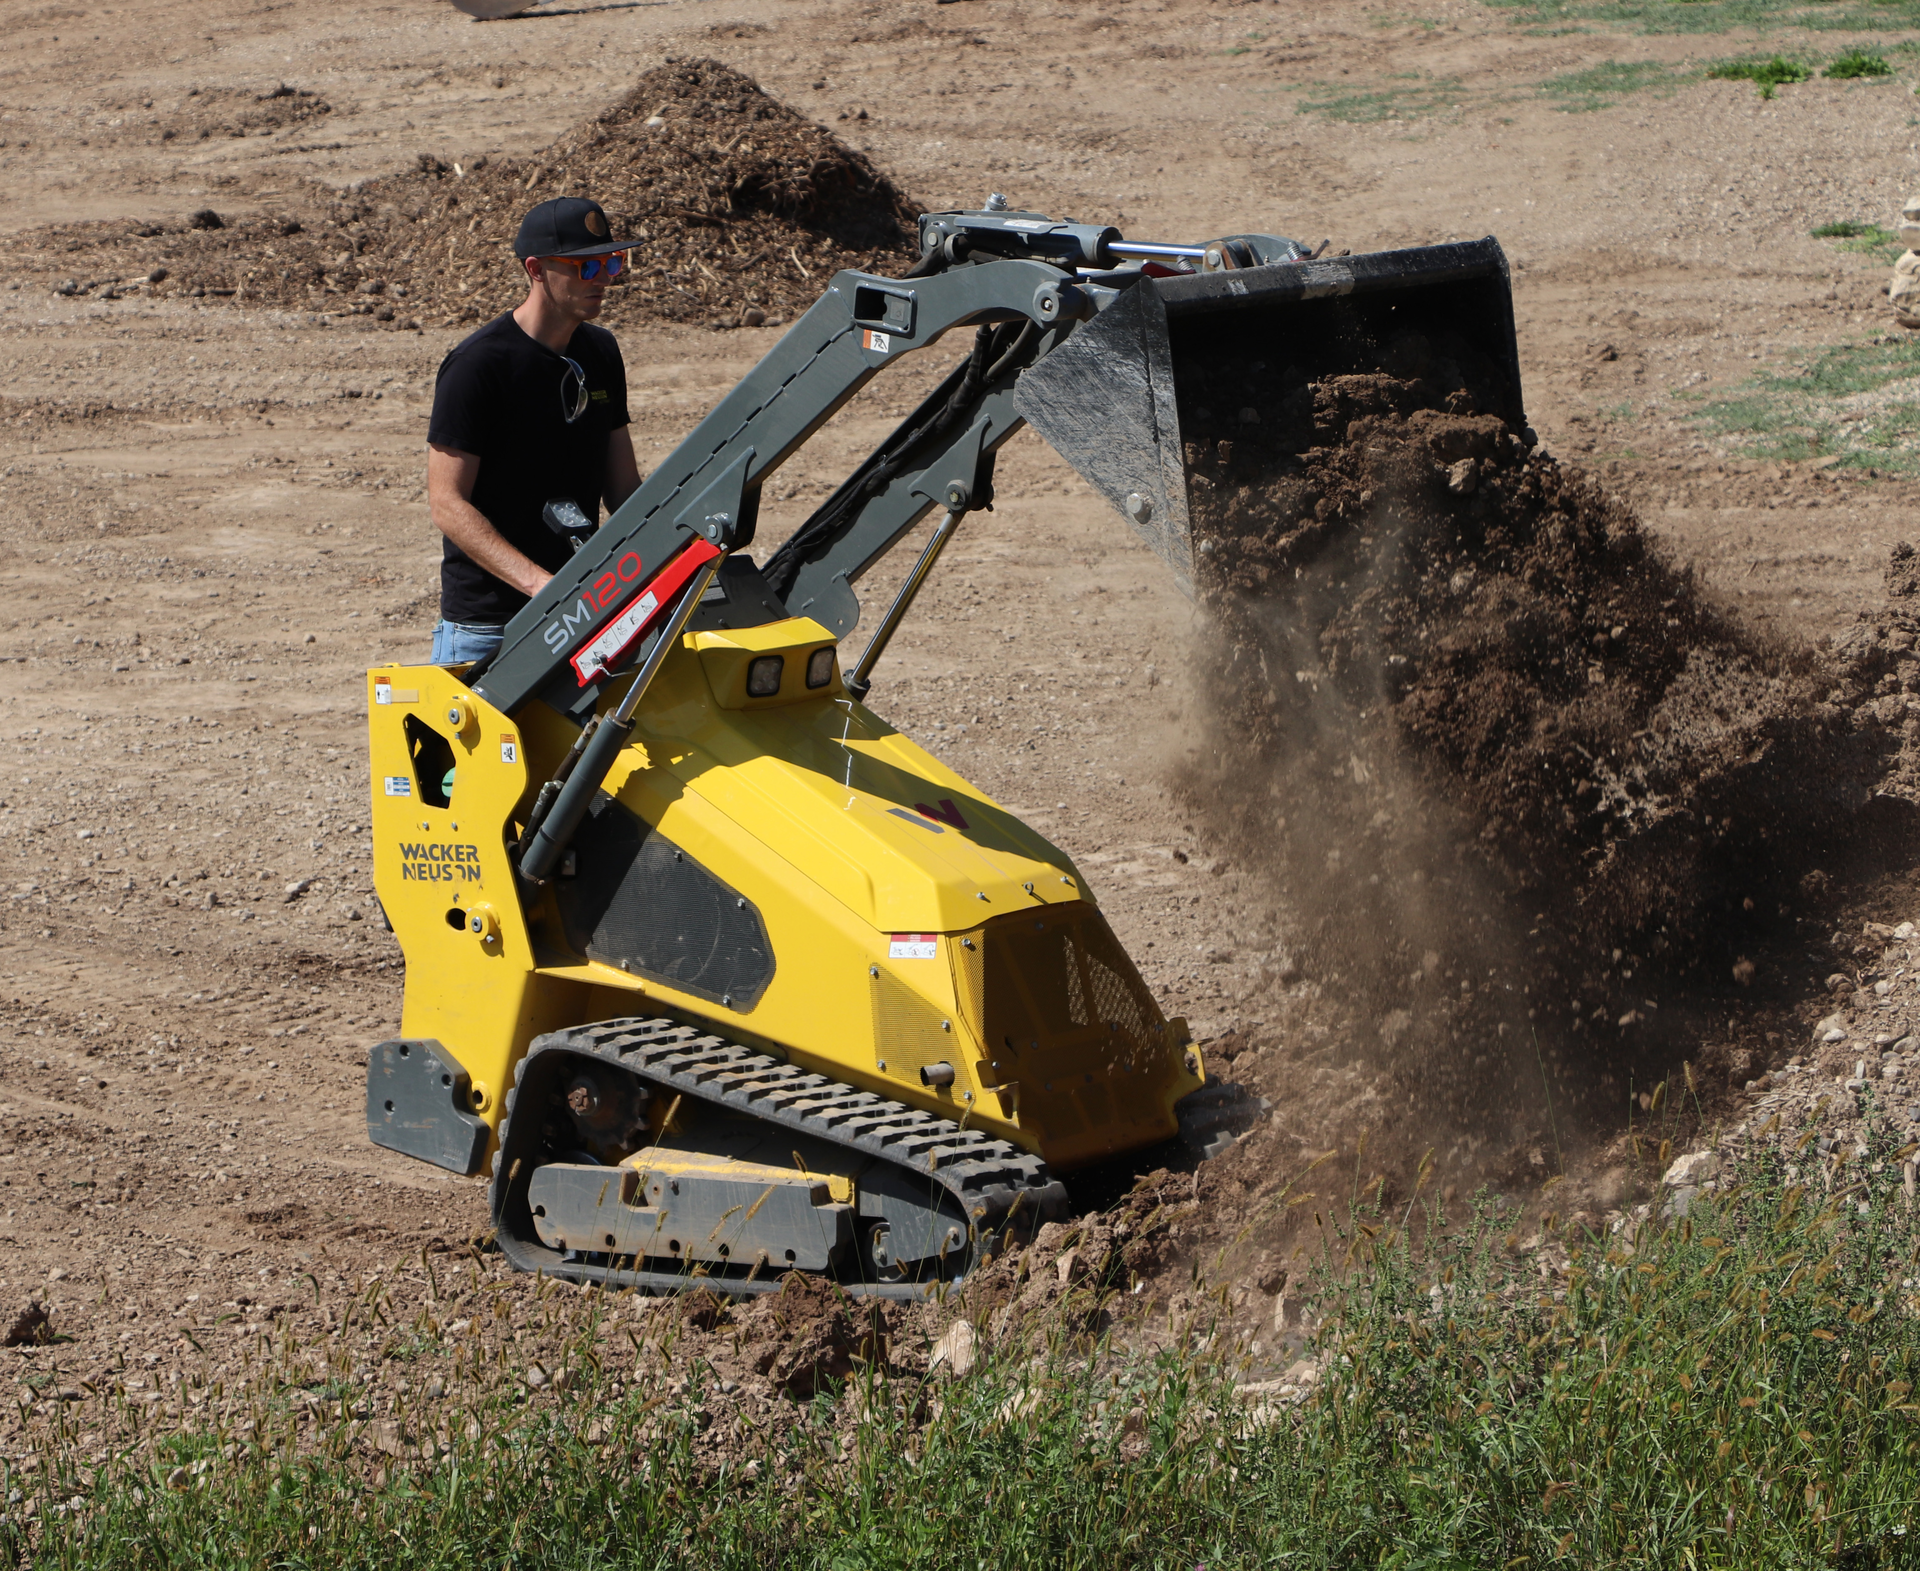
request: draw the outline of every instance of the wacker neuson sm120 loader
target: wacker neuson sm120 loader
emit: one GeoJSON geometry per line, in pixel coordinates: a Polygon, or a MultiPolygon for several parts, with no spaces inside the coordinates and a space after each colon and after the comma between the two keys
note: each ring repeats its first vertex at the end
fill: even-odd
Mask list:
{"type": "Polygon", "coordinates": [[[990,503],[995,450],[1028,423],[1121,512],[1189,589],[1195,569],[1183,433],[1205,423],[1187,388],[1250,346],[1313,377],[1375,369],[1385,345],[1411,331],[1468,344],[1501,372],[1503,416],[1523,426],[1507,264],[1493,240],[1335,258],[1265,234],[1190,245],[1128,243],[1117,229],[1008,210],[996,197],[985,210],[922,216],[919,262],[901,279],[844,272],[644,484],[598,530],[572,505],[549,506],[548,523],[576,540],[570,563],[509,625],[497,656],[467,667],[381,666],[368,674],[376,887],[407,960],[403,1034],[371,1051],[366,1112],[373,1141],[465,1175],[491,1168],[491,1223],[514,1266],[605,1285],[763,1292],[794,1271],[827,1275],[852,1292],[904,1298],[952,1282],[1068,1203],[1061,1177],[1176,1136],[1184,1099],[1214,1097],[1183,1021],[1165,1019],[1070,859],[866,707],[876,661],[965,514],[990,503]],[[874,375],[959,327],[974,329],[971,353],[760,568],[748,556],[764,482],[874,375]],[[943,516],[850,672],[838,645],[857,625],[861,577],[934,509],[943,516]]]}

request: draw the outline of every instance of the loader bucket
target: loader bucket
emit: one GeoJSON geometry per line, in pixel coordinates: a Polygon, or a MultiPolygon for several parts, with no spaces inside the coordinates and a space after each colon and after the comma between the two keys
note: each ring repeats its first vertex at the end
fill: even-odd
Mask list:
{"type": "Polygon", "coordinates": [[[1193,593],[1193,545],[1189,520],[1187,443],[1231,439],[1253,406],[1333,376],[1374,373],[1433,376],[1464,390],[1477,412],[1501,416],[1518,433],[1525,425],[1508,268],[1497,241],[1476,241],[1141,281],[1021,376],[1013,401],[1020,415],[1126,517],[1171,568],[1185,593],[1193,593]]]}

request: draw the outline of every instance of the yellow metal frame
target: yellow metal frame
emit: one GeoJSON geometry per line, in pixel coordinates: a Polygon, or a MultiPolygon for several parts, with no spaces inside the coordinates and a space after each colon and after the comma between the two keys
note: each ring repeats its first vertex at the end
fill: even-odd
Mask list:
{"type": "Polygon", "coordinates": [[[1105,930],[1084,880],[1064,853],[846,694],[838,673],[820,690],[804,687],[807,662],[834,639],[812,619],[792,618],[745,630],[687,633],[663,665],[603,789],[757,908],[775,950],[774,976],[750,1006],[728,1008],[570,951],[550,891],[524,895],[507,853],[537,793],[577,734],[553,712],[535,703],[518,723],[479,699],[452,668],[385,666],[368,672],[375,887],[407,961],[402,1034],[437,1040],[471,1077],[474,1111],[496,1130],[515,1065],[536,1035],[631,1013],[678,1016],[816,1071],[1007,1137],[1062,1170],[1171,1136],[1176,1100],[1202,1085],[1203,1069],[1183,1025],[1152,1013],[1143,1038],[1123,1054],[1089,1030],[1014,1064],[985,1040],[980,1008],[965,997],[961,945],[987,942],[1015,912],[1059,928],[1066,944],[1083,921],[1105,930]],[[754,699],[745,692],[748,666],[768,654],[785,659],[779,693],[754,699]],[[442,804],[433,767],[451,763],[453,788],[442,804]],[[929,1063],[951,1064],[951,1083],[924,1083],[929,1063]]]}

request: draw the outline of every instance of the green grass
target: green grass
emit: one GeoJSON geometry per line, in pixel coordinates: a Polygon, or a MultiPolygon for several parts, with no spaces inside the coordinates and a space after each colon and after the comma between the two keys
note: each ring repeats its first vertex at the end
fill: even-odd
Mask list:
{"type": "Polygon", "coordinates": [[[1724,62],[1709,68],[1705,74],[1709,79],[1734,80],[1749,80],[1758,85],[1761,99],[1771,99],[1777,87],[1809,80],[1815,74],[1809,67],[1776,55],[1768,58],[1724,62]]]}
{"type": "Polygon", "coordinates": [[[1886,78],[1893,74],[1893,69],[1883,55],[1856,48],[1838,55],[1821,74],[1834,79],[1886,78]]]}
{"type": "Polygon", "coordinates": [[[259,1400],[247,1431],[184,1430],[95,1466],[72,1434],[41,1433],[44,1466],[3,1480],[28,1498],[0,1523],[0,1565],[225,1571],[656,1568],[822,1571],[1243,1567],[1867,1568],[1915,1565],[1920,1535],[1920,1321],[1914,1317],[1914,1219],[1896,1203],[1899,1150],[1877,1127],[1862,1160],[1793,1149],[1752,1160],[1729,1193],[1699,1197],[1687,1217],[1576,1240],[1556,1271],[1486,1205],[1453,1230],[1401,1229],[1422,1208],[1358,1209],[1330,1234],[1316,1338],[1326,1381],[1304,1406],[1256,1415],[1234,1391],[1235,1352],[1208,1340],[1205,1319],[1165,1328],[1161,1351],[1129,1354],[1066,1337],[1003,1349],[965,1380],[941,1383],[871,1371],[786,1413],[719,1467],[697,1446],[703,1375],[677,1397],[663,1382],[618,1393],[590,1381],[557,1410],[474,1409],[429,1460],[372,1457],[354,1422],[333,1417],[304,1433],[259,1400]]]}
{"type": "Polygon", "coordinates": [[[1920,473],[1920,338],[1902,337],[1832,347],[1818,354],[1809,364],[1761,372],[1727,395],[1702,403],[1696,418],[1745,456],[1786,461],[1838,457],[1842,468],[1875,469],[1902,474],[1920,473]]]}
{"type": "Polygon", "coordinates": [[[1813,237],[1837,240],[1836,249],[1843,252],[1868,256],[1889,268],[1905,250],[1894,231],[1874,223],[1852,220],[1842,220],[1820,226],[1811,232],[1813,237]]]}
{"type": "Polygon", "coordinates": [[[1610,107],[1627,95],[1647,88],[1662,87],[1671,88],[1677,81],[1668,67],[1652,62],[1606,62],[1600,65],[1555,77],[1541,84],[1540,91],[1554,102],[1554,107],[1565,112],[1587,112],[1610,107]]]}
{"type": "Polygon", "coordinates": [[[1407,85],[1378,89],[1356,89],[1320,81],[1304,85],[1296,102],[1297,112],[1317,114],[1332,120],[1350,123],[1375,123],[1394,120],[1414,121],[1457,109],[1469,95],[1456,78],[1426,79],[1406,78],[1407,85]]]}
{"type": "Polygon", "coordinates": [[[1564,31],[1553,24],[1602,23],[1644,34],[1717,34],[1739,29],[1774,31],[1789,28],[1834,32],[1920,28],[1920,0],[1484,0],[1491,8],[1512,12],[1516,19],[1543,30],[1564,31]]]}

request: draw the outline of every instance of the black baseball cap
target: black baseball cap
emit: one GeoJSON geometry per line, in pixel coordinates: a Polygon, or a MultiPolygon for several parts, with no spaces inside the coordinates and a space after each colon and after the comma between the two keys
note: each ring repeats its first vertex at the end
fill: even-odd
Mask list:
{"type": "Polygon", "coordinates": [[[513,246],[520,259],[545,256],[572,257],[593,257],[631,249],[637,242],[611,239],[611,228],[605,212],[598,203],[578,196],[551,199],[536,206],[523,219],[513,246]]]}

